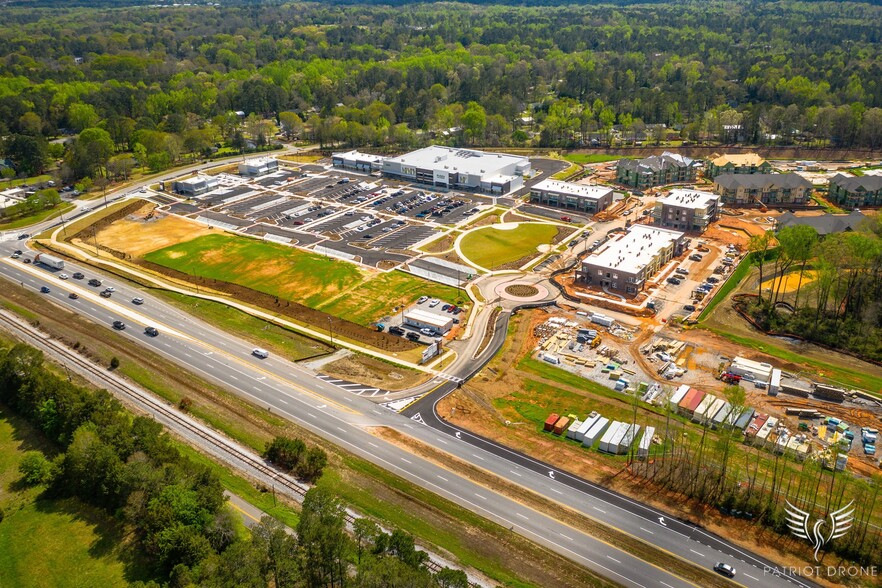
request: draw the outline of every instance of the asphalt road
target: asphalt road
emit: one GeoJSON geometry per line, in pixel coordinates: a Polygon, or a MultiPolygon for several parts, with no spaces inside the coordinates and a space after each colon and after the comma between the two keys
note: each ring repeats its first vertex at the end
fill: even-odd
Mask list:
{"type": "MultiPolygon", "coordinates": [[[[114,320],[122,320],[128,327],[120,333],[182,365],[188,369],[286,417],[362,457],[447,498],[624,585],[629,586],[688,586],[682,579],[477,484],[367,433],[362,427],[388,426],[539,494],[709,569],[717,560],[730,562],[739,570],[738,581],[748,586],[814,585],[800,579],[791,581],[762,572],[767,562],[698,528],[555,468],[444,423],[437,416],[433,405],[454,386],[443,382],[435,392],[408,408],[406,416],[391,412],[315,377],[313,372],[273,355],[264,361],[250,355],[252,345],[212,327],[115,278],[104,278],[102,288],[89,288],[84,281],[63,280],[43,266],[26,265],[7,256],[16,248],[24,249],[22,241],[10,240],[0,242],[0,274],[16,286],[38,290],[44,285],[50,288],[47,300],[73,310],[108,329],[114,320]],[[110,284],[118,289],[109,300],[98,297],[97,292],[110,284]],[[147,325],[160,329],[157,338],[144,334],[147,325]],[[135,295],[145,298],[145,304],[137,307],[130,302],[135,295]],[[81,297],[73,301],[66,296],[75,290],[81,297]]],[[[505,319],[498,322],[491,345],[482,357],[450,373],[465,378],[480,369],[505,338],[505,319]]],[[[81,271],[89,278],[98,274],[95,270],[66,263],[65,274],[81,271]]]]}
{"type": "MultiPolygon", "coordinates": [[[[180,364],[186,368],[288,418],[356,454],[423,487],[449,499],[623,585],[628,586],[691,586],[684,580],[538,512],[365,432],[364,427],[390,426],[433,445],[455,453],[482,467],[494,460],[493,454],[451,440],[420,424],[324,382],[305,369],[273,355],[263,361],[249,354],[254,346],[219,331],[114,278],[102,278],[102,287],[93,289],[80,280],[61,280],[47,268],[9,259],[8,254],[22,242],[8,241],[0,243],[0,275],[11,282],[11,287],[23,287],[37,291],[45,284],[51,291],[44,295],[48,301],[72,310],[108,329],[116,319],[125,322],[128,328],[118,332],[180,364]],[[110,299],[100,298],[96,292],[111,284],[117,289],[110,299]],[[146,336],[143,328],[149,325],[160,329],[157,337],[146,336]],[[130,302],[134,296],[144,297],[145,303],[138,307],[130,302]],[[67,298],[71,290],[79,294],[77,301],[67,298]]],[[[87,278],[95,276],[97,271],[66,262],[64,273],[84,272],[87,278]]]]}

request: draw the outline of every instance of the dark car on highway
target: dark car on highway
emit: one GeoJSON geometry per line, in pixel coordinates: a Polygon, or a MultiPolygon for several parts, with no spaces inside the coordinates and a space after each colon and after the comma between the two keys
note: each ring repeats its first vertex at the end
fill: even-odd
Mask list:
{"type": "Polygon", "coordinates": [[[125,323],[121,321],[117,320],[112,323],[113,328],[119,330],[124,330],[126,327],[125,323]]]}
{"type": "Polygon", "coordinates": [[[85,275],[79,272],[76,272],[71,276],[75,279],[84,279],[85,275]]]}
{"type": "Polygon", "coordinates": [[[88,281],[88,285],[97,287],[102,285],[102,283],[100,280],[93,278],[88,281]]]}
{"type": "Polygon", "coordinates": [[[736,572],[735,568],[729,564],[720,562],[715,565],[713,569],[717,572],[730,578],[732,578],[735,576],[736,572]]]}
{"type": "Polygon", "coordinates": [[[154,337],[158,335],[158,331],[155,327],[149,326],[145,328],[145,333],[150,336],[154,337]]]}
{"type": "Polygon", "coordinates": [[[43,293],[49,293],[50,291],[49,287],[45,286],[41,286],[40,291],[43,293]]]}

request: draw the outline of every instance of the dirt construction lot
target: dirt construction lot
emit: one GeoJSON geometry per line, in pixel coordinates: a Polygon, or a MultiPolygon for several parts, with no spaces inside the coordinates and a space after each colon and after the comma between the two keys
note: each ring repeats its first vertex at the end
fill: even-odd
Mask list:
{"type": "Polygon", "coordinates": [[[113,249],[131,254],[132,256],[139,257],[149,252],[216,232],[204,225],[178,216],[166,215],[153,216],[149,220],[145,220],[154,206],[148,203],[134,214],[113,223],[99,232],[97,236],[100,243],[113,249]]]}

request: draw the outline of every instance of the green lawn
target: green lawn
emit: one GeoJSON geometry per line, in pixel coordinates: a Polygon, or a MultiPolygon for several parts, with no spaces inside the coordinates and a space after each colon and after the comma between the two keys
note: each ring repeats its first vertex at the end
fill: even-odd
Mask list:
{"type": "Polygon", "coordinates": [[[151,577],[142,560],[129,548],[121,529],[114,519],[100,510],[74,499],[58,500],[41,498],[42,487],[27,488],[19,484],[18,464],[25,451],[39,449],[51,456],[53,448],[39,432],[0,405],[0,504],[6,515],[0,526],[0,585],[20,588],[66,586],[98,586],[105,587],[126,586],[131,582],[139,580],[148,581],[151,577]]]}
{"type": "Polygon", "coordinates": [[[41,222],[45,220],[57,217],[73,208],[74,204],[67,202],[64,202],[54,207],[29,216],[19,218],[6,222],[0,221],[0,230],[9,230],[27,226],[41,222]]]}
{"type": "Polygon", "coordinates": [[[464,300],[463,291],[397,271],[388,273],[365,270],[354,264],[282,245],[248,238],[219,234],[204,236],[147,254],[145,258],[149,261],[187,273],[239,284],[281,298],[294,301],[364,325],[391,313],[393,306],[412,302],[422,294],[450,301],[464,300]]]}
{"type": "Polygon", "coordinates": [[[602,163],[612,161],[617,161],[621,159],[627,159],[630,157],[624,157],[616,155],[596,154],[573,153],[571,154],[564,155],[564,159],[570,162],[578,164],[589,164],[602,163]]]}
{"type": "Polygon", "coordinates": [[[482,228],[468,233],[461,242],[461,248],[463,253],[467,258],[481,267],[492,269],[523,258],[531,254],[539,254],[537,247],[542,244],[550,244],[558,230],[554,225],[539,223],[522,223],[516,229],[508,230],[501,230],[490,227],[482,228]]]}
{"type": "Polygon", "coordinates": [[[9,179],[0,180],[0,190],[5,190],[8,188],[15,187],[27,184],[27,185],[40,184],[44,183],[52,179],[51,174],[43,174],[27,178],[9,179]]]}

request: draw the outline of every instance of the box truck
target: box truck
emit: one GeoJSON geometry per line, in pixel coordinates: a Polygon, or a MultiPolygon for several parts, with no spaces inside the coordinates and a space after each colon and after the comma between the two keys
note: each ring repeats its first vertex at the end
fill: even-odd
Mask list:
{"type": "Polygon", "coordinates": [[[43,264],[54,269],[59,269],[59,270],[64,268],[64,262],[62,259],[43,253],[38,253],[34,258],[34,262],[43,264]]]}

